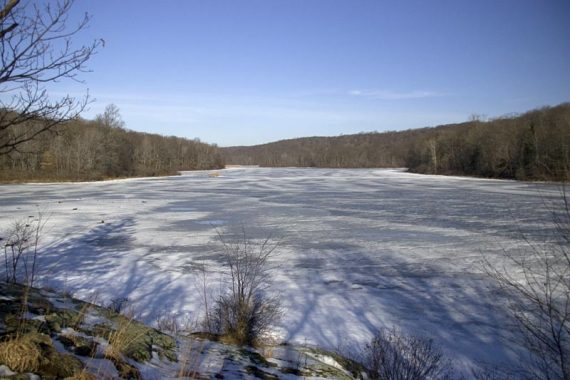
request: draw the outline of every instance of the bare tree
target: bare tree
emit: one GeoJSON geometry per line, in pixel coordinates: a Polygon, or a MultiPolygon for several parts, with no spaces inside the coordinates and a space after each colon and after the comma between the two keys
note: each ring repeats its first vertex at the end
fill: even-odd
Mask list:
{"type": "Polygon", "coordinates": [[[65,79],[78,80],[77,75],[86,70],[86,63],[104,42],[96,39],[92,44],[74,47],[71,39],[88,25],[90,17],[86,14],[80,22],[74,26],[68,26],[68,15],[75,0],[64,0],[49,2],[39,5],[32,1],[22,3],[18,0],[0,1],[0,156],[14,152],[23,144],[67,121],[78,117],[88,103],[88,94],[82,98],[75,98],[69,95],[56,99],[49,96],[46,86],[50,83],[65,79]]]}
{"type": "Polygon", "coordinates": [[[530,359],[525,367],[526,377],[536,379],[559,379],[570,380],[570,250],[568,244],[570,240],[570,210],[566,194],[563,189],[561,205],[551,209],[553,217],[552,235],[548,241],[536,242],[525,236],[526,249],[516,252],[503,252],[506,263],[504,267],[498,267],[487,261],[485,267],[486,271],[499,285],[508,297],[513,320],[513,327],[519,333],[514,341],[529,353],[530,359]]]}
{"type": "Polygon", "coordinates": [[[96,116],[96,121],[102,125],[109,128],[116,128],[123,129],[125,124],[121,117],[119,108],[115,104],[111,103],[111,104],[107,105],[103,113],[96,116]]]}

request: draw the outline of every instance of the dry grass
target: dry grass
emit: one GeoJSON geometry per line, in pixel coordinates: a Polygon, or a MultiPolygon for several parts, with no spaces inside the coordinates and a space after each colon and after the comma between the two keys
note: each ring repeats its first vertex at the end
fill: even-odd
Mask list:
{"type": "Polygon", "coordinates": [[[131,330],[133,319],[128,319],[124,318],[119,323],[119,328],[111,333],[108,340],[109,344],[105,351],[105,357],[114,364],[121,377],[133,379],[140,379],[141,377],[140,373],[137,368],[129,364],[125,361],[124,357],[129,356],[128,353],[132,345],[145,334],[143,333],[133,334],[131,330]]]}
{"type": "Polygon", "coordinates": [[[182,349],[179,357],[179,361],[180,365],[178,373],[178,377],[187,377],[193,379],[200,378],[199,369],[201,361],[201,354],[205,346],[205,341],[200,341],[198,346],[192,345],[192,341],[188,341],[187,346],[182,349]]]}
{"type": "Polygon", "coordinates": [[[133,330],[131,327],[135,321],[131,318],[122,318],[118,321],[119,325],[117,329],[110,334],[108,339],[109,345],[105,352],[105,356],[112,358],[121,359],[128,352],[130,348],[136,341],[144,336],[144,332],[143,331],[133,334],[133,330]]]}
{"type": "Polygon", "coordinates": [[[3,363],[9,367],[12,371],[21,372],[33,372],[37,370],[41,364],[42,352],[38,346],[38,342],[42,340],[40,335],[36,334],[25,334],[0,343],[0,363],[3,363]]]}
{"type": "Polygon", "coordinates": [[[108,340],[109,344],[105,351],[105,356],[108,357],[120,359],[128,348],[134,339],[128,333],[128,325],[131,322],[129,321],[125,323],[121,323],[120,327],[116,330],[111,333],[108,340]]]}

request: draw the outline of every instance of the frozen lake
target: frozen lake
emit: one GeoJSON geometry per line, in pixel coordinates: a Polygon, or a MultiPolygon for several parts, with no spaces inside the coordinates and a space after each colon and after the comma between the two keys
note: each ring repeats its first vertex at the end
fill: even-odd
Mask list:
{"type": "Polygon", "coordinates": [[[545,223],[550,217],[544,205],[561,196],[555,186],[519,182],[416,175],[393,170],[362,169],[358,170],[237,168],[219,171],[219,176],[210,176],[208,172],[188,172],[176,177],[122,180],[94,183],[0,185],[0,230],[5,231],[13,220],[38,214],[38,208],[48,219],[42,241],[40,280],[45,284],[70,291],[82,298],[95,298],[102,304],[118,296],[128,297],[144,321],[151,323],[162,313],[174,313],[181,318],[197,319],[200,311],[199,268],[205,264],[214,283],[220,266],[220,247],[216,231],[228,235],[244,228],[250,238],[262,238],[270,234],[281,240],[273,277],[274,288],[280,292],[286,312],[278,332],[283,340],[311,343],[331,348],[368,339],[375,328],[396,325],[405,330],[431,336],[459,360],[510,361],[517,359],[501,338],[504,315],[502,304],[479,266],[483,253],[493,260],[497,252],[525,247],[521,233],[534,237],[545,233],[545,223]]]}

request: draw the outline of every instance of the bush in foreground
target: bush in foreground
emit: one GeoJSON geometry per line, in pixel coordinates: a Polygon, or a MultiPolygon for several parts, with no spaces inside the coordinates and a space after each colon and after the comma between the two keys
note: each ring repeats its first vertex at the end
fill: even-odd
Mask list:
{"type": "Polygon", "coordinates": [[[251,242],[243,231],[242,235],[236,242],[228,243],[220,234],[220,240],[223,246],[223,254],[228,270],[225,289],[221,293],[210,310],[206,310],[206,324],[211,331],[223,335],[234,343],[241,345],[255,345],[281,317],[281,305],[278,297],[268,295],[269,260],[274,254],[278,244],[269,237],[260,243],[251,242]]]}
{"type": "Polygon", "coordinates": [[[450,375],[452,370],[450,361],[446,359],[440,347],[435,344],[432,339],[410,335],[406,335],[396,328],[379,330],[364,348],[363,357],[364,363],[369,370],[371,379],[392,380],[425,379],[439,379],[446,378],[450,375]]]}

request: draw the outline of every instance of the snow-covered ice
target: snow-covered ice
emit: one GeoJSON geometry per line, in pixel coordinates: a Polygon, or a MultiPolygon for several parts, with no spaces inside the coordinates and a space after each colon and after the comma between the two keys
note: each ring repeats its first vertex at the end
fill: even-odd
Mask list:
{"type": "Polygon", "coordinates": [[[498,252],[525,247],[524,239],[548,233],[549,204],[561,196],[555,185],[467,178],[415,175],[396,170],[361,169],[347,170],[282,168],[234,168],[219,171],[220,176],[209,176],[207,172],[187,172],[175,177],[132,179],[92,183],[0,185],[0,231],[6,231],[12,221],[42,212],[48,221],[42,235],[40,257],[40,279],[43,284],[74,293],[77,297],[107,304],[116,297],[128,297],[143,321],[151,324],[163,313],[173,313],[187,320],[189,314],[198,319],[201,310],[200,269],[205,266],[214,284],[223,259],[217,233],[229,236],[244,229],[253,240],[271,235],[281,240],[272,277],[274,289],[280,293],[286,311],[278,331],[283,340],[332,348],[365,342],[376,328],[396,325],[406,331],[431,336],[460,361],[514,362],[517,355],[502,338],[506,337],[504,304],[481,271],[480,263],[483,253],[494,260],[498,252]]]}

